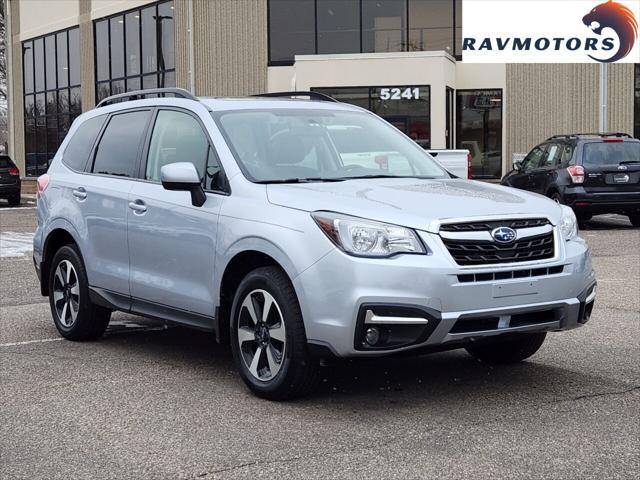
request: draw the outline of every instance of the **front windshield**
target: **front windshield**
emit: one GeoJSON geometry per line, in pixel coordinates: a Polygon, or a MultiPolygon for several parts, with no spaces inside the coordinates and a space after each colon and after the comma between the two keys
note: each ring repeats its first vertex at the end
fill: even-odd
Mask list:
{"type": "Polygon", "coordinates": [[[338,181],[356,178],[383,177],[448,178],[449,174],[438,165],[429,154],[425,152],[410,139],[383,121],[370,114],[364,112],[297,109],[272,109],[268,110],[245,110],[224,112],[214,114],[241,167],[251,181],[265,183],[319,181],[338,181]]]}

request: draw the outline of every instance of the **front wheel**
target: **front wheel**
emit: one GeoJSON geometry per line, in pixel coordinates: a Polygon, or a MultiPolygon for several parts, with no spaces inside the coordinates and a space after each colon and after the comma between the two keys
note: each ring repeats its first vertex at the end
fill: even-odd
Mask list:
{"type": "Polygon", "coordinates": [[[520,334],[516,337],[512,337],[508,339],[499,339],[492,341],[473,344],[466,347],[467,352],[480,361],[490,363],[499,363],[503,364],[520,362],[530,357],[536,353],[542,345],[546,336],[546,332],[536,333],[520,334]]]}
{"type": "Polygon", "coordinates": [[[251,272],[242,281],[237,289],[232,308],[231,345],[235,364],[247,386],[258,396],[272,400],[283,400],[303,395],[313,387],[317,378],[318,364],[308,355],[306,338],[302,316],[298,300],[290,280],[281,269],[274,267],[262,267],[251,272]]]}
{"type": "Polygon", "coordinates": [[[49,270],[49,296],[50,306],[55,325],[61,335],[65,338],[71,340],[89,340],[99,338],[107,328],[110,319],[111,311],[105,308],[93,304],[89,297],[89,286],[85,268],[82,259],[74,246],[68,245],[59,249],[54,257],[49,270]]]}

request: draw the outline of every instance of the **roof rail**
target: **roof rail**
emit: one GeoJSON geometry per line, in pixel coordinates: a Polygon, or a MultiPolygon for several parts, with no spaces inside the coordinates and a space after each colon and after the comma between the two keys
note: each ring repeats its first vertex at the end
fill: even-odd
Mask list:
{"type": "Polygon", "coordinates": [[[339,103],[336,99],[328,95],[319,92],[309,91],[287,91],[285,92],[278,92],[264,93],[253,95],[251,96],[256,97],[275,97],[282,98],[305,97],[309,97],[310,100],[316,100],[339,103]]]}
{"type": "Polygon", "coordinates": [[[150,95],[154,95],[157,97],[161,97],[172,96],[176,98],[181,98],[199,101],[199,99],[186,90],[179,88],[158,88],[154,89],[138,90],[110,96],[100,101],[96,107],[97,108],[117,103],[135,100],[145,99],[150,95]]]}
{"type": "Polygon", "coordinates": [[[576,138],[582,136],[590,136],[613,137],[619,137],[634,138],[630,135],[625,133],[619,132],[605,132],[597,133],[585,133],[563,134],[555,135],[548,138],[550,140],[560,138],[576,138]]]}

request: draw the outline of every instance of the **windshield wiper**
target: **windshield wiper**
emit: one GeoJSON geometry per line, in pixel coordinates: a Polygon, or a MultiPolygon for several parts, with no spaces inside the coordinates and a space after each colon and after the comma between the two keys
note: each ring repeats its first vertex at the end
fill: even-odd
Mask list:
{"type": "Polygon", "coordinates": [[[402,178],[425,179],[435,179],[439,177],[422,176],[408,175],[396,175],[374,174],[371,175],[367,175],[344,177],[339,177],[343,180],[364,179],[394,178],[398,179],[402,178]]]}
{"type": "Polygon", "coordinates": [[[300,183],[304,183],[327,182],[340,182],[345,180],[342,177],[336,178],[310,177],[308,178],[295,178],[283,179],[265,180],[257,181],[254,183],[263,184],[277,184],[300,183]]]}
{"type": "Polygon", "coordinates": [[[619,162],[620,165],[629,164],[635,164],[640,163],[640,160],[626,160],[628,161],[623,161],[619,162]]]}

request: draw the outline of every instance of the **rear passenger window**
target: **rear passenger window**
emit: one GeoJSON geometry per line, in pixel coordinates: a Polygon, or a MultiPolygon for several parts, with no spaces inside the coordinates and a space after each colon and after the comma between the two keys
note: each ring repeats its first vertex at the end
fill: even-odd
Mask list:
{"type": "Polygon", "coordinates": [[[62,160],[65,165],[74,170],[79,171],[84,171],[88,159],[95,142],[105,120],[106,116],[102,115],[88,119],[80,125],[70,140],[64,152],[62,160]]]}
{"type": "Polygon", "coordinates": [[[139,147],[150,115],[150,111],[135,111],[112,116],[98,146],[93,167],[93,173],[112,175],[126,177],[135,177],[136,161],[139,147]]]}
{"type": "Polygon", "coordinates": [[[158,113],[150,143],[145,178],[152,181],[160,181],[160,172],[162,167],[168,164],[178,162],[188,162],[193,163],[197,170],[200,178],[204,179],[209,151],[209,144],[205,133],[197,120],[188,114],[170,110],[163,110],[158,113]]]}

